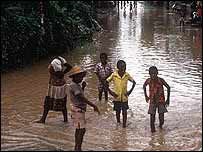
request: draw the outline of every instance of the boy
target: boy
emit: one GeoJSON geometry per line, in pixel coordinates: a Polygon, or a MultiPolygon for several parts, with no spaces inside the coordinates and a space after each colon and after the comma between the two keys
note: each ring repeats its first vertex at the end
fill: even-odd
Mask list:
{"type": "Polygon", "coordinates": [[[100,113],[100,112],[97,107],[96,105],[95,105],[87,99],[84,95],[84,89],[86,85],[87,84],[83,82],[81,88],[80,84],[85,76],[86,76],[86,71],[82,70],[81,68],[76,66],[77,67],[73,67],[70,72],[69,77],[72,78],[72,82],[71,82],[69,91],[70,95],[70,99],[72,104],[71,110],[74,127],[76,128],[75,133],[75,151],[81,151],[81,148],[83,140],[84,135],[86,131],[85,126],[85,115],[87,104],[93,107],[94,109],[94,111],[98,112],[99,115],[100,113]]]}
{"type": "Polygon", "coordinates": [[[150,125],[152,134],[155,130],[156,132],[154,122],[155,124],[155,118],[156,110],[158,107],[159,119],[159,126],[162,130],[162,127],[164,123],[164,113],[167,112],[168,112],[165,106],[167,105],[169,106],[170,88],[170,87],[165,81],[165,80],[157,76],[158,74],[158,69],[154,66],[153,66],[149,68],[149,72],[150,78],[148,78],[145,82],[143,86],[145,98],[147,103],[150,101],[149,103],[149,107],[148,114],[150,114],[150,125]],[[167,89],[167,99],[165,102],[164,90],[163,86],[165,86],[167,89]],[[149,96],[147,96],[146,90],[146,86],[149,85],[149,96]]]}
{"type": "Polygon", "coordinates": [[[102,93],[104,92],[105,97],[105,101],[108,101],[108,91],[105,85],[104,86],[104,82],[113,72],[111,65],[108,63],[107,62],[107,54],[105,53],[101,53],[100,56],[100,60],[101,62],[96,65],[95,72],[97,76],[99,81],[98,89],[99,95],[98,93],[99,99],[100,102],[102,99],[102,93]]]}
{"type": "Polygon", "coordinates": [[[107,87],[109,92],[114,98],[113,104],[114,104],[113,110],[116,111],[116,115],[117,123],[120,123],[120,114],[122,109],[123,121],[123,128],[127,127],[126,126],[127,116],[127,110],[129,109],[128,102],[128,96],[130,95],[134,88],[136,83],[132,77],[131,77],[129,73],[126,72],[126,65],[125,61],[121,60],[120,59],[117,63],[117,70],[113,73],[112,73],[110,77],[107,78],[107,82],[109,82],[113,80],[114,86],[114,91],[113,91],[107,87]],[[128,92],[127,90],[127,86],[128,80],[133,83],[132,87],[128,92]]]}

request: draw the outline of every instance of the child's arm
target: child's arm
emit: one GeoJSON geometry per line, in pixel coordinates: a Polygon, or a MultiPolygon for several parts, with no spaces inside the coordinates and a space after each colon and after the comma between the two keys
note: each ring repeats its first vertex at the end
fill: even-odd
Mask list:
{"type": "Polygon", "coordinates": [[[109,88],[109,84],[108,84],[111,80],[112,82],[113,77],[113,73],[104,81],[104,85],[107,89],[110,94],[111,95],[115,98],[119,97],[118,96],[118,95],[109,88]]]}
{"type": "Polygon", "coordinates": [[[72,66],[70,64],[66,63],[63,65],[67,68],[64,70],[64,74],[65,74],[71,70],[72,68],[72,66]]]}
{"type": "Polygon", "coordinates": [[[85,81],[83,81],[82,84],[82,88],[83,92],[86,86],[87,85],[85,81]]]}
{"type": "Polygon", "coordinates": [[[96,74],[100,82],[104,83],[104,81],[101,77],[97,71],[96,74]]]}
{"type": "Polygon", "coordinates": [[[169,107],[170,101],[170,87],[163,78],[162,80],[161,78],[161,80],[163,84],[167,89],[167,96],[166,103],[169,107]]]}
{"type": "Polygon", "coordinates": [[[105,80],[99,75],[99,73],[98,68],[96,68],[95,74],[96,74],[99,80],[103,85],[105,80]]]}
{"type": "Polygon", "coordinates": [[[88,99],[84,97],[84,102],[85,102],[89,105],[94,108],[94,111],[98,112],[99,116],[100,114],[100,112],[97,106],[88,100],[86,100],[88,99]]]}
{"type": "Polygon", "coordinates": [[[119,96],[114,92],[108,87],[107,88],[108,92],[115,98],[116,98],[119,96]]]}
{"type": "Polygon", "coordinates": [[[131,81],[133,84],[130,90],[128,92],[127,90],[126,96],[129,96],[132,92],[136,84],[137,83],[133,80],[128,80],[131,81]]]}
{"type": "Polygon", "coordinates": [[[147,94],[146,87],[148,84],[148,78],[143,85],[143,88],[146,102],[148,103],[149,99],[148,95],[147,94]]]}
{"type": "Polygon", "coordinates": [[[61,78],[65,75],[64,74],[62,71],[59,71],[55,72],[53,66],[50,64],[48,67],[49,72],[50,74],[55,76],[61,78]]]}
{"type": "Polygon", "coordinates": [[[82,100],[83,101],[95,109],[93,110],[99,113],[98,114],[100,115],[100,112],[97,106],[88,100],[87,98],[80,94],[77,95],[78,100],[82,100]]]}

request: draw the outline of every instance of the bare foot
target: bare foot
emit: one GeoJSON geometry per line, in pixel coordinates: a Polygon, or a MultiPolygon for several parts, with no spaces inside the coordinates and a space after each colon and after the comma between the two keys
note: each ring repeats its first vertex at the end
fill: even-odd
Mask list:
{"type": "Polygon", "coordinates": [[[35,123],[45,123],[45,121],[41,120],[37,120],[39,121],[35,121],[35,123]]]}

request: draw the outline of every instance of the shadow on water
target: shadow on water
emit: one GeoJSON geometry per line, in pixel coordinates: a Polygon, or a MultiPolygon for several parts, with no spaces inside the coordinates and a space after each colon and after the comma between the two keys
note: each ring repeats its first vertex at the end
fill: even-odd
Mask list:
{"type": "MultiPolygon", "coordinates": [[[[84,138],[83,149],[92,151],[99,150],[103,151],[116,150],[135,150],[146,151],[157,150],[161,151],[186,150],[201,150],[202,144],[202,38],[202,28],[186,26],[183,28],[179,27],[173,13],[169,12],[160,6],[156,7],[143,2],[137,2],[130,11],[130,3],[126,2],[125,7],[122,1],[119,12],[113,11],[109,16],[100,16],[100,22],[104,30],[102,32],[95,35],[93,43],[77,49],[69,54],[63,55],[71,65],[82,65],[86,67],[88,71],[87,77],[85,79],[87,86],[85,93],[89,100],[97,104],[101,111],[100,116],[93,112],[92,108],[88,107],[86,115],[87,119],[87,131],[84,138]],[[120,59],[126,60],[127,66],[127,70],[137,83],[132,93],[129,98],[128,124],[126,129],[116,123],[114,111],[112,109],[112,98],[111,96],[108,103],[98,101],[97,96],[97,79],[94,73],[94,66],[99,60],[100,51],[108,53],[108,59],[115,69],[116,62],[120,59]],[[156,124],[157,132],[151,135],[149,124],[148,105],[144,99],[142,86],[146,78],[148,78],[148,68],[152,65],[156,65],[159,70],[159,76],[164,78],[171,87],[171,103],[165,116],[165,123],[162,131],[158,129],[158,116],[156,116],[156,124]]],[[[72,122],[70,118],[70,103],[67,103],[69,119],[69,123],[64,123],[61,112],[50,112],[45,124],[37,124],[32,122],[40,118],[43,110],[43,100],[47,90],[47,85],[49,76],[47,68],[50,59],[46,59],[28,68],[18,71],[5,74],[1,74],[1,149],[9,151],[22,150],[41,150],[68,151],[73,150],[74,144],[74,130],[72,122]]],[[[66,78],[69,85],[70,79],[66,78]]]]}

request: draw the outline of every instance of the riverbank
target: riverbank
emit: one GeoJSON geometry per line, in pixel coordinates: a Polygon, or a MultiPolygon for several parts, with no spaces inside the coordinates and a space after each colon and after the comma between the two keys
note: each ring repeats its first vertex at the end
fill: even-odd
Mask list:
{"type": "Polygon", "coordinates": [[[2,13],[1,14],[1,21],[2,25],[1,28],[2,60],[2,72],[6,72],[11,69],[16,69],[23,68],[36,62],[53,54],[58,54],[66,52],[70,52],[77,46],[79,46],[86,42],[92,42],[92,34],[100,30],[99,24],[97,22],[94,18],[94,13],[89,3],[84,2],[80,1],[73,2],[66,1],[68,2],[51,1],[39,3],[37,2],[20,2],[3,2],[1,6],[2,13]],[[40,3],[40,12],[38,9],[40,3]]]}

